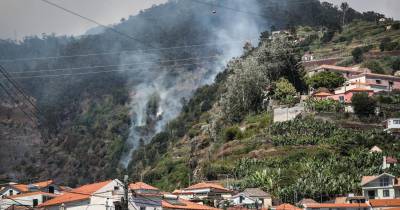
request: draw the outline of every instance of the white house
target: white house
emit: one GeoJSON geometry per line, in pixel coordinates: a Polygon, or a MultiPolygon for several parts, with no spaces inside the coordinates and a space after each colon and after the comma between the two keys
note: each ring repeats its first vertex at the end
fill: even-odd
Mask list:
{"type": "Polygon", "coordinates": [[[7,196],[11,196],[25,193],[41,191],[41,192],[45,192],[57,194],[60,194],[62,190],[59,186],[54,184],[53,180],[49,180],[45,181],[28,184],[21,184],[10,182],[12,183],[10,183],[0,190],[0,196],[2,197],[7,196]]]}
{"type": "Polygon", "coordinates": [[[386,122],[385,125],[385,131],[391,131],[400,130],[400,118],[391,118],[384,121],[386,122]]]}
{"type": "Polygon", "coordinates": [[[370,199],[391,199],[400,197],[400,189],[399,178],[387,173],[383,173],[383,174],[376,176],[363,176],[362,179],[361,184],[362,192],[363,196],[364,196],[370,199]]]}
{"type": "Polygon", "coordinates": [[[129,197],[129,204],[130,202],[129,209],[132,210],[162,210],[162,197],[163,197],[159,189],[157,188],[142,182],[137,182],[129,185],[130,192],[129,197]]]}
{"type": "Polygon", "coordinates": [[[172,193],[184,199],[185,199],[199,203],[202,203],[203,200],[209,200],[214,201],[214,206],[216,206],[219,201],[228,199],[232,196],[233,192],[233,191],[230,190],[225,188],[221,185],[215,182],[202,182],[190,186],[184,189],[180,190],[176,190],[172,193]]]}
{"type": "Polygon", "coordinates": [[[46,201],[38,207],[48,210],[103,210],[116,209],[120,208],[121,203],[121,199],[124,193],[123,184],[119,180],[115,179],[115,180],[104,181],[102,182],[84,185],[58,196],[56,198],[46,201]]]}
{"type": "Polygon", "coordinates": [[[55,194],[45,192],[37,191],[35,192],[31,192],[20,194],[9,196],[4,196],[4,197],[0,199],[0,210],[4,210],[13,205],[18,206],[24,205],[25,206],[35,207],[47,201],[56,197],[58,196],[55,194]]]}
{"type": "Polygon", "coordinates": [[[383,160],[382,169],[385,169],[396,166],[398,161],[396,158],[388,156],[383,156],[383,160]]]}

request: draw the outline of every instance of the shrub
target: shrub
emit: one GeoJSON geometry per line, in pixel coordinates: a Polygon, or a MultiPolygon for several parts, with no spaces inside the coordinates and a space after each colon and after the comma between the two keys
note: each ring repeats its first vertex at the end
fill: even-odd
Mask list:
{"type": "Polygon", "coordinates": [[[380,45],[380,47],[379,45],[381,51],[385,51],[387,44],[391,42],[391,38],[390,37],[386,37],[382,39],[380,45]]]}
{"type": "Polygon", "coordinates": [[[363,50],[359,47],[355,48],[352,52],[352,54],[354,62],[358,63],[362,62],[363,58],[363,50]]]}
{"type": "Polygon", "coordinates": [[[400,58],[398,57],[396,58],[392,61],[392,62],[391,66],[393,70],[400,70],[400,58]]]}
{"type": "Polygon", "coordinates": [[[274,98],[278,100],[281,104],[294,104],[296,100],[296,90],[294,86],[286,79],[282,78],[280,78],[275,84],[274,94],[274,98]]]}
{"type": "Polygon", "coordinates": [[[346,58],[342,60],[335,64],[338,66],[345,66],[343,67],[351,66],[353,63],[353,58],[349,57],[350,58],[346,58]]]}
{"type": "Polygon", "coordinates": [[[399,30],[400,28],[400,22],[396,21],[398,22],[394,22],[392,25],[392,29],[395,30],[399,30]]]}
{"type": "Polygon", "coordinates": [[[237,126],[231,126],[233,127],[229,127],[224,130],[223,139],[226,141],[231,141],[235,139],[240,139],[242,137],[242,133],[239,127],[237,126]]]}
{"type": "Polygon", "coordinates": [[[377,60],[371,60],[364,62],[361,66],[361,67],[371,69],[373,73],[384,74],[384,70],[381,65],[377,60]]]}
{"type": "Polygon", "coordinates": [[[357,116],[361,118],[362,117],[367,117],[375,114],[376,105],[377,105],[376,101],[373,98],[369,97],[367,93],[357,93],[352,96],[351,100],[354,111],[357,116]]]}
{"type": "Polygon", "coordinates": [[[338,101],[331,99],[317,99],[311,98],[306,101],[306,107],[311,110],[313,110],[317,112],[336,112],[340,111],[343,107],[343,105],[338,101]]]}
{"type": "Polygon", "coordinates": [[[337,73],[333,72],[321,72],[316,74],[311,77],[306,79],[306,82],[308,86],[313,88],[316,89],[323,87],[330,89],[333,89],[338,87],[342,85],[346,81],[344,77],[341,75],[337,73]]]}

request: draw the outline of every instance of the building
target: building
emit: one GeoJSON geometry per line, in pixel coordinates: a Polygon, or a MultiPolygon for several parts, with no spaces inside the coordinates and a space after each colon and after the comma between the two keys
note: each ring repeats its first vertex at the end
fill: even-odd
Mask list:
{"type": "Polygon", "coordinates": [[[394,210],[391,208],[399,208],[400,206],[400,199],[370,199],[369,202],[370,205],[373,210],[380,210],[389,209],[394,210]]]}
{"type": "Polygon", "coordinates": [[[34,191],[36,192],[29,192],[10,196],[6,196],[1,199],[0,202],[0,210],[3,210],[13,206],[20,206],[31,207],[36,207],[44,202],[45,202],[58,196],[57,195],[57,194],[50,193],[38,191],[34,191]]]}
{"type": "Polygon", "coordinates": [[[383,173],[383,174],[376,176],[363,176],[362,179],[361,184],[362,192],[363,196],[364,196],[370,199],[391,199],[400,197],[400,193],[399,188],[400,190],[399,178],[387,173],[383,173]]]}
{"type": "Polygon", "coordinates": [[[350,77],[358,75],[364,72],[372,72],[368,69],[366,68],[362,68],[344,67],[332,65],[322,65],[318,67],[307,71],[307,76],[311,77],[312,76],[315,74],[326,71],[331,72],[333,72],[341,74],[344,78],[349,79],[350,77]]]}
{"type": "Polygon", "coordinates": [[[302,210],[302,209],[297,207],[290,204],[284,203],[286,204],[282,204],[276,207],[275,206],[275,210],[302,210]]]}
{"type": "Polygon", "coordinates": [[[385,169],[396,166],[398,162],[398,161],[395,157],[387,156],[383,156],[383,162],[382,169],[385,169]]]}
{"type": "Polygon", "coordinates": [[[108,210],[111,208],[115,209],[119,209],[121,204],[120,202],[122,197],[124,193],[123,184],[119,180],[115,179],[91,184],[84,185],[80,187],[72,189],[72,190],[56,197],[41,204],[38,207],[48,210],[60,210],[58,209],[67,210],[108,210]]]}
{"type": "Polygon", "coordinates": [[[400,118],[390,118],[385,121],[385,131],[394,132],[399,132],[400,130],[400,118]]]}
{"type": "Polygon", "coordinates": [[[205,200],[213,202],[215,207],[219,201],[227,199],[231,197],[233,193],[234,192],[230,190],[225,188],[221,185],[215,182],[202,182],[190,186],[184,189],[180,190],[174,190],[173,194],[185,199],[203,204],[205,200]]]}
{"type": "Polygon", "coordinates": [[[350,77],[348,81],[351,84],[355,85],[359,87],[367,88],[372,90],[375,92],[386,91],[399,90],[400,88],[400,77],[389,75],[381,74],[377,74],[373,73],[363,72],[363,73],[356,75],[350,77]]]}
{"type": "Polygon", "coordinates": [[[382,149],[379,148],[379,147],[375,145],[375,146],[371,148],[369,152],[372,153],[376,153],[374,152],[378,153],[382,153],[383,152],[382,149]]]}
{"type": "Polygon", "coordinates": [[[254,200],[261,201],[262,207],[265,208],[270,208],[272,205],[272,198],[270,194],[266,192],[265,192],[259,188],[247,188],[241,193],[244,195],[254,200]]]}
{"type": "Polygon", "coordinates": [[[137,182],[129,185],[130,192],[129,197],[130,202],[129,209],[134,210],[161,210],[162,208],[162,198],[163,196],[158,188],[152,186],[142,182],[137,182]]]}
{"type": "Polygon", "coordinates": [[[300,206],[304,206],[306,204],[313,204],[317,203],[315,200],[307,198],[304,198],[298,202],[297,205],[300,206]]]}
{"type": "Polygon", "coordinates": [[[302,61],[310,61],[314,60],[314,55],[310,52],[306,52],[302,57],[302,61]]]}
{"type": "Polygon", "coordinates": [[[336,90],[334,95],[328,96],[325,98],[330,98],[338,101],[344,103],[351,103],[351,98],[352,100],[353,95],[357,94],[362,93],[368,94],[368,96],[372,96],[374,94],[373,90],[368,89],[364,88],[352,88],[354,89],[350,89],[342,91],[342,89],[338,90],[336,90]]]}
{"type": "Polygon", "coordinates": [[[170,196],[164,196],[164,198],[162,201],[162,209],[171,210],[218,210],[220,209],[216,208],[200,204],[195,203],[184,199],[178,198],[178,196],[168,195],[170,196]]]}
{"type": "Polygon", "coordinates": [[[2,197],[7,196],[11,196],[24,193],[40,191],[43,192],[53,193],[58,194],[62,191],[59,186],[55,185],[53,181],[54,180],[48,180],[46,181],[39,182],[28,184],[27,184],[10,183],[0,190],[0,194],[2,197]]]}
{"type": "Polygon", "coordinates": [[[370,207],[368,203],[311,203],[307,204],[304,204],[304,210],[330,210],[334,209],[347,210],[366,210],[370,209],[370,207]]]}

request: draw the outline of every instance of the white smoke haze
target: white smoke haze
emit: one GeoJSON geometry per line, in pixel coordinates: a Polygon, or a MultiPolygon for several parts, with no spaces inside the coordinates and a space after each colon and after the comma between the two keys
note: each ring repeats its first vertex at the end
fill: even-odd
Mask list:
{"type": "MultiPolygon", "coordinates": [[[[269,26],[258,17],[222,9],[216,10],[216,14],[212,14],[212,8],[202,5],[198,6],[203,10],[211,10],[206,12],[210,14],[206,16],[193,10],[194,16],[202,23],[202,27],[211,27],[212,34],[209,37],[208,43],[225,43],[217,46],[220,56],[212,62],[209,60],[203,63],[197,64],[195,70],[188,70],[188,66],[161,68],[155,64],[142,66],[140,68],[129,75],[132,79],[131,102],[131,120],[132,124],[126,146],[126,152],[121,158],[120,163],[126,168],[129,164],[133,152],[140,144],[141,139],[146,145],[155,134],[163,130],[169,121],[175,118],[181,110],[182,106],[181,102],[182,98],[189,98],[196,89],[206,84],[212,83],[216,75],[223,70],[229,60],[242,54],[245,42],[250,42],[254,45],[257,45],[259,34],[269,26]],[[158,99],[157,110],[156,115],[149,119],[148,108],[148,102],[156,95],[158,99]]],[[[257,1],[245,1],[236,0],[234,1],[228,1],[230,7],[239,8],[245,7],[248,10],[257,13],[259,9],[257,1]]],[[[163,56],[135,56],[121,57],[121,63],[148,62],[153,62],[163,56]]],[[[187,63],[199,63],[199,61],[184,62],[187,63]]],[[[218,4],[218,1],[212,1],[213,3],[218,4]]]]}

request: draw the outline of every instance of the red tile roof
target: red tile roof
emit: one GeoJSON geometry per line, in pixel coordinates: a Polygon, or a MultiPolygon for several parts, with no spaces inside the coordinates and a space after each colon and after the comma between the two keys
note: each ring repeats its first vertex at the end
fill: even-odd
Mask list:
{"type": "Polygon", "coordinates": [[[306,204],[306,207],[309,208],[362,208],[366,208],[370,206],[366,203],[314,203],[312,204],[306,204]]]}
{"type": "Polygon", "coordinates": [[[325,92],[319,92],[312,95],[317,96],[321,96],[319,97],[328,96],[332,96],[333,94],[325,92]]]}
{"type": "Polygon", "coordinates": [[[346,91],[347,92],[373,92],[373,90],[364,88],[355,88],[351,89],[346,91]]]}
{"type": "Polygon", "coordinates": [[[183,204],[183,205],[174,204],[170,203],[166,200],[162,200],[162,208],[169,209],[179,209],[196,210],[220,210],[217,208],[211,207],[204,205],[198,204],[182,199],[178,199],[179,202],[183,204]]]}
{"type": "Polygon", "coordinates": [[[400,199],[370,199],[369,202],[372,207],[400,207],[400,199]]]}
{"type": "Polygon", "coordinates": [[[157,188],[142,182],[137,182],[135,183],[131,183],[129,186],[130,189],[135,190],[160,190],[157,188]]]}
{"type": "Polygon", "coordinates": [[[388,156],[387,158],[386,156],[386,163],[392,164],[393,163],[397,163],[398,162],[396,158],[388,156]]]}
{"type": "Polygon", "coordinates": [[[6,196],[6,198],[10,198],[12,199],[16,198],[29,196],[36,195],[46,195],[51,197],[55,197],[59,195],[56,194],[43,192],[41,191],[34,191],[36,192],[31,192],[19,194],[11,196],[6,196]]]}
{"type": "MultiPolygon", "coordinates": [[[[27,192],[29,191],[28,186],[30,185],[24,184],[15,184],[11,185],[11,186],[21,192],[27,192]]],[[[53,180],[49,180],[40,182],[30,184],[33,185],[34,185],[40,188],[43,188],[48,186],[52,184],[53,182],[53,180]]]]}
{"type": "Polygon", "coordinates": [[[284,203],[286,204],[282,204],[276,207],[276,210],[302,210],[302,209],[297,207],[290,204],[284,203]]]}
{"type": "Polygon", "coordinates": [[[221,185],[216,183],[204,182],[200,182],[202,183],[198,183],[190,186],[184,189],[186,190],[203,189],[209,188],[222,190],[226,191],[230,191],[230,190],[225,188],[221,185]]]}
{"type": "Polygon", "coordinates": [[[111,182],[113,181],[111,180],[97,183],[95,183],[81,186],[63,194],[55,198],[45,202],[38,206],[43,207],[57,205],[64,203],[65,203],[84,200],[89,199],[93,193],[94,193],[111,182]]]}

